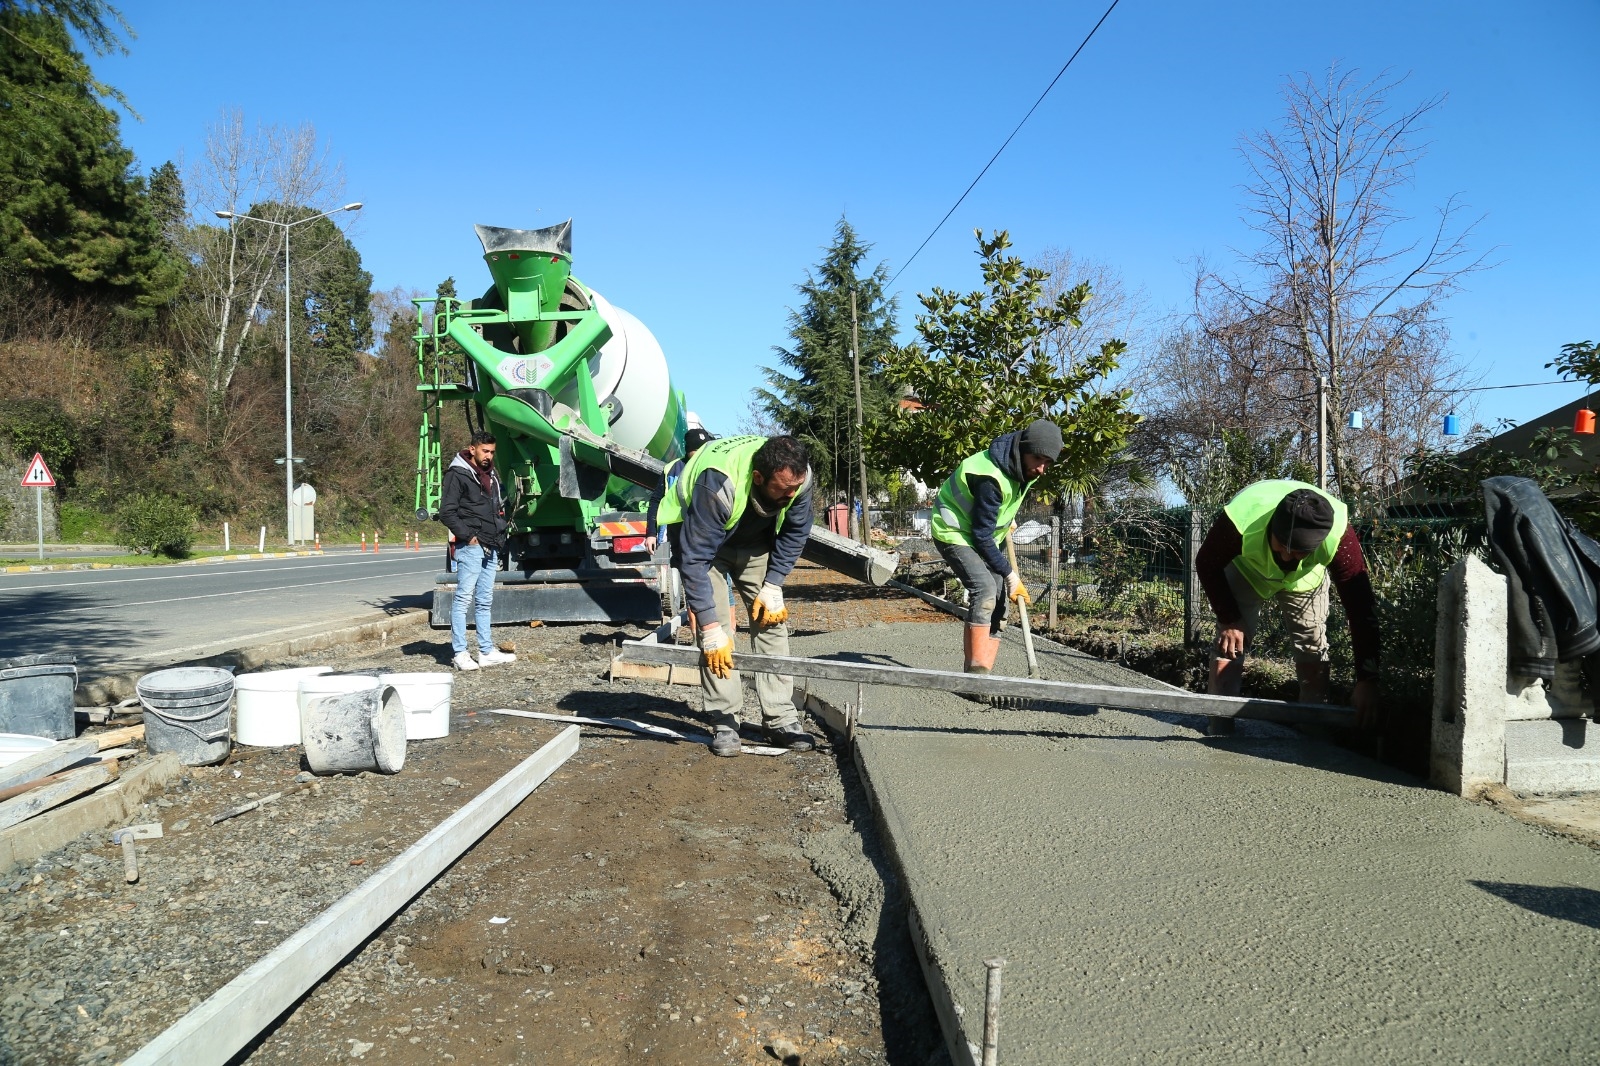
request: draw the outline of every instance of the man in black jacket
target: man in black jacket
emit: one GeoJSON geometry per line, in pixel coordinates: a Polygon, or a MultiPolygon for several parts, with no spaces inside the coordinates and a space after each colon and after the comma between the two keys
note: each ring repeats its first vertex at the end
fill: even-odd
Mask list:
{"type": "Polygon", "coordinates": [[[501,489],[494,465],[495,437],[482,430],[473,433],[467,448],[458,453],[443,476],[439,517],[449,530],[455,543],[457,586],[452,608],[451,631],[454,667],[463,671],[515,661],[515,655],[496,650],[491,637],[492,598],[499,553],[505,549],[506,522],[501,489]],[[475,662],[467,649],[466,618],[469,602],[474,606],[479,656],[475,662]]]}

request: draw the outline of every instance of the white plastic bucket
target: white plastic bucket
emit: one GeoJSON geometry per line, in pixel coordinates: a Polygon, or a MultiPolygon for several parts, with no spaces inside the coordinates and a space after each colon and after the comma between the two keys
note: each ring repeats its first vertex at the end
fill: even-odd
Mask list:
{"type": "Polygon", "coordinates": [[[297,695],[305,756],[310,769],[316,773],[353,773],[371,769],[383,773],[396,773],[403,767],[406,751],[404,707],[396,690],[373,675],[329,674],[300,678],[297,695]]]}
{"type": "Polygon", "coordinates": [[[449,735],[449,717],[454,675],[447,672],[416,672],[412,673],[387,673],[380,675],[381,682],[394,687],[400,696],[406,712],[406,740],[441,738],[449,735]]]}
{"type": "Polygon", "coordinates": [[[0,768],[53,746],[57,742],[53,739],[33,735],[10,733],[0,733],[0,768]]]}
{"type": "Polygon", "coordinates": [[[301,744],[301,732],[298,699],[298,687],[301,679],[331,672],[331,667],[320,666],[264,671],[239,675],[235,680],[236,707],[235,712],[236,739],[239,744],[262,747],[282,747],[301,744]]]}

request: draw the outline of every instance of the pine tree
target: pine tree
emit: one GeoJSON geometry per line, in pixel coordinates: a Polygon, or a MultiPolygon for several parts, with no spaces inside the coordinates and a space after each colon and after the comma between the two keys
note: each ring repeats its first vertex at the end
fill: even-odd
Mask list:
{"type": "Polygon", "coordinates": [[[889,271],[882,262],[864,276],[859,271],[872,246],[862,242],[848,221],[841,217],[823,259],[797,288],[804,300],[789,316],[790,347],[774,347],[782,368],[763,368],[768,387],[755,390],[756,406],[785,432],[804,441],[810,448],[819,491],[826,497],[854,494],[858,442],[855,426],[855,399],[851,350],[851,292],[855,292],[859,326],[863,415],[869,434],[892,410],[893,399],[882,378],[881,366],[895,348],[896,304],[883,296],[889,271]]]}
{"type": "Polygon", "coordinates": [[[168,250],[145,195],[143,179],[132,173],[133,154],[120,143],[118,117],[97,98],[109,90],[95,81],[59,17],[0,3],[0,126],[0,258],[68,293],[108,296],[148,313],[168,302],[182,277],[182,265],[168,250]]]}

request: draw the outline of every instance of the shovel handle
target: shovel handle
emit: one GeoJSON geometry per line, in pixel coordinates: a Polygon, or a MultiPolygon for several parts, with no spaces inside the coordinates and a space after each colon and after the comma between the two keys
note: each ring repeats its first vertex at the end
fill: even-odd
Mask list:
{"type": "MultiPolygon", "coordinates": [[[[1031,634],[1031,628],[1027,604],[1024,599],[1018,598],[1016,602],[1020,615],[1026,653],[1028,661],[1030,677],[1039,677],[1039,671],[1031,634]]],[[[1017,563],[1012,536],[1016,528],[1014,523],[1006,536],[1006,546],[1008,559],[1020,582],[1021,579],[1020,568],[1017,563]]]]}

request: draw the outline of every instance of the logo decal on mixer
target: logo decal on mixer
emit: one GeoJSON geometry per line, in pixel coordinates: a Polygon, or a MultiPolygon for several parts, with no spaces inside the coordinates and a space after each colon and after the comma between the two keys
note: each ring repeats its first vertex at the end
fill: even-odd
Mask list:
{"type": "Polygon", "coordinates": [[[511,358],[503,359],[499,366],[500,374],[517,385],[528,386],[536,385],[553,368],[553,362],[545,356],[511,358]]]}

